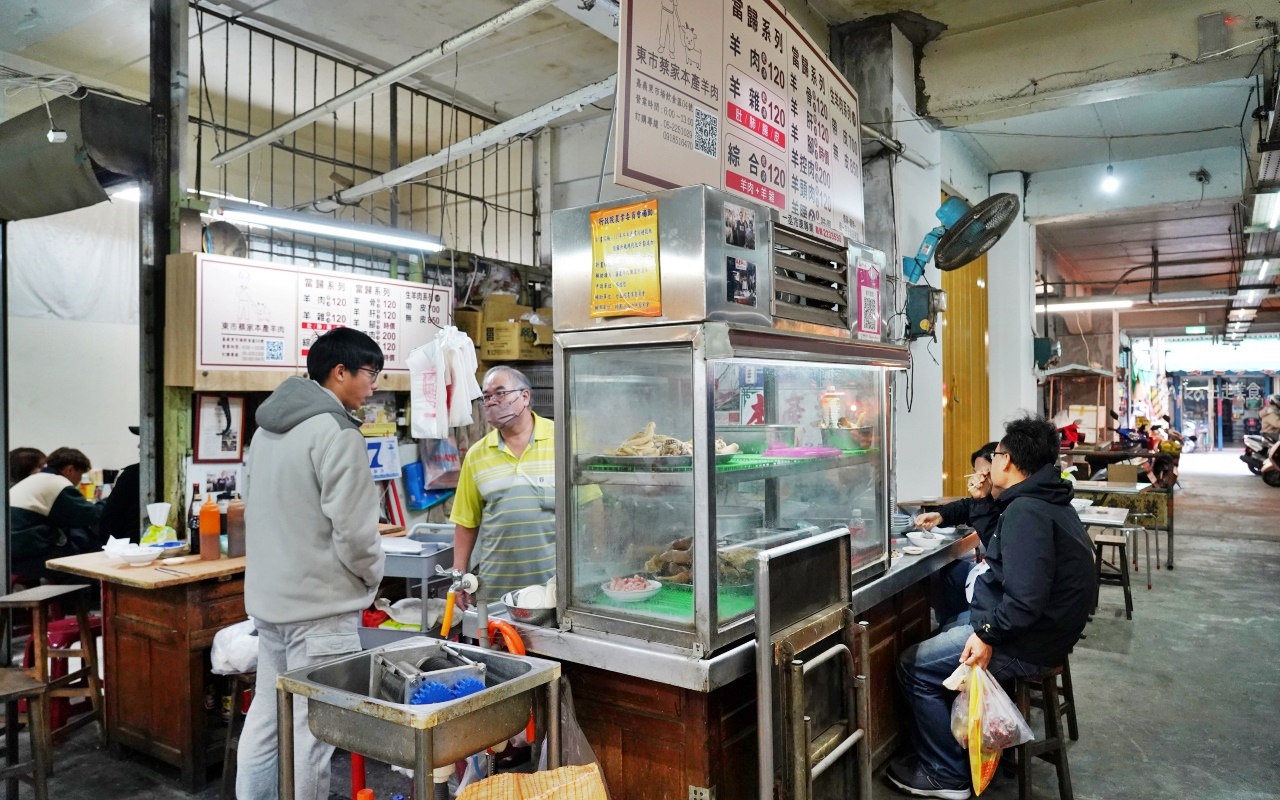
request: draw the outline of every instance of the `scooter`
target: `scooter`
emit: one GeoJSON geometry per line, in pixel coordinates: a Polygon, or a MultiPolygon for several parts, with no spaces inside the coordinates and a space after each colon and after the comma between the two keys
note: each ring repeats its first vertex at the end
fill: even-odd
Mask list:
{"type": "Polygon", "coordinates": [[[1268,453],[1277,441],[1276,437],[1270,434],[1244,435],[1244,450],[1240,458],[1254,475],[1261,474],[1262,469],[1268,458],[1268,453]]]}
{"type": "Polygon", "coordinates": [[[1273,443],[1268,453],[1267,460],[1261,469],[1261,476],[1263,480],[1268,486],[1280,488],[1280,441],[1273,443]]]}

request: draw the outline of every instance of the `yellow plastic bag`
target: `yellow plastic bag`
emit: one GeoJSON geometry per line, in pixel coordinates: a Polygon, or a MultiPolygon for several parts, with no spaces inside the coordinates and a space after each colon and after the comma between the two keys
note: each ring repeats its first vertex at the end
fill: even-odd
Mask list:
{"type": "Polygon", "coordinates": [[[457,800],[609,800],[598,765],[593,763],[582,766],[568,766],[553,770],[524,774],[509,773],[497,775],[466,787],[458,796],[457,800]]]}
{"type": "Polygon", "coordinates": [[[952,708],[952,733],[960,744],[968,749],[972,781],[975,795],[980,795],[993,779],[1003,749],[1024,743],[1033,739],[1033,733],[1015,705],[993,677],[984,668],[961,665],[943,684],[949,688],[961,691],[952,708]]]}

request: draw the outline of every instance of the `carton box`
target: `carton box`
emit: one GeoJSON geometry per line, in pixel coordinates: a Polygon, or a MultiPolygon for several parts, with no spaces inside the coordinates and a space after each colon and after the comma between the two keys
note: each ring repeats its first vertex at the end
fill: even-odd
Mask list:
{"type": "Polygon", "coordinates": [[[1137,483],[1140,465],[1116,464],[1111,464],[1107,470],[1108,473],[1107,478],[1108,482],[1113,483],[1133,484],[1137,483]]]}
{"type": "Polygon", "coordinates": [[[550,326],[542,325],[534,325],[527,322],[490,322],[486,317],[482,339],[479,345],[479,359],[486,361],[543,361],[551,359],[552,330],[550,326]]]}
{"type": "Polygon", "coordinates": [[[486,298],[482,307],[485,324],[492,322],[515,321],[532,311],[531,307],[518,304],[514,295],[500,294],[493,294],[486,298]]]}
{"type": "Polygon", "coordinates": [[[454,310],[454,323],[457,328],[468,336],[478,348],[483,332],[483,314],[482,309],[472,306],[462,306],[454,310]]]}

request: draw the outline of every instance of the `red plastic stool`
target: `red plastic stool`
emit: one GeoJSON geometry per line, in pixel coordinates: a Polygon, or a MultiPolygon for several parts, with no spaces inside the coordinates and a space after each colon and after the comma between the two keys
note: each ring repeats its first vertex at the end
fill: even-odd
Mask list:
{"type": "MultiPolygon", "coordinates": [[[[47,722],[49,730],[56,731],[62,728],[74,717],[92,710],[92,704],[89,698],[52,697],[50,701],[50,718],[47,722]]],[[[48,621],[47,641],[49,648],[56,650],[70,649],[80,638],[78,620],[73,616],[48,621]]],[[[48,680],[54,681],[67,675],[68,663],[65,658],[52,656],[48,680]]],[[[23,668],[30,669],[35,666],[34,642],[30,637],[26,643],[23,660],[23,668]]],[[[102,620],[99,615],[89,614],[89,625],[95,640],[102,635],[102,620]]],[[[20,700],[20,713],[26,713],[26,700],[20,700]]]]}

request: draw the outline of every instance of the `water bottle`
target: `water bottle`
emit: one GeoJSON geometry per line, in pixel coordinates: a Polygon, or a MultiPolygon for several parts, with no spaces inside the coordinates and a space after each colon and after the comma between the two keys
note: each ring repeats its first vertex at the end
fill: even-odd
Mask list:
{"type": "Polygon", "coordinates": [[[855,542],[865,536],[867,528],[866,522],[862,515],[861,509],[852,509],[851,513],[851,517],[848,525],[851,537],[855,542]]]}

